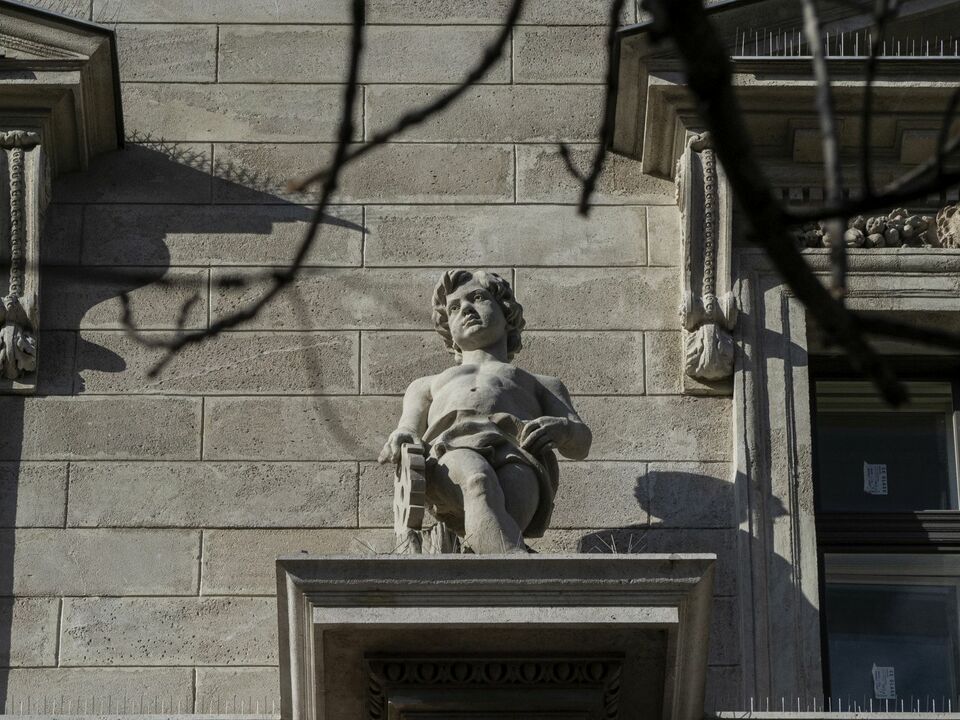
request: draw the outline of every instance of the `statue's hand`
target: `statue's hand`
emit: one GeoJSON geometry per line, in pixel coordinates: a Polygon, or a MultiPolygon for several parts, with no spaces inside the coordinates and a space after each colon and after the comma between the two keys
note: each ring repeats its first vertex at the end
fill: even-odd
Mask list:
{"type": "Polygon", "coordinates": [[[570,421],[565,418],[550,416],[543,416],[526,423],[519,439],[522,447],[534,455],[561,445],[568,439],[570,431],[570,421]]]}
{"type": "Polygon", "coordinates": [[[415,444],[420,442],[420,438],[415,433],[399,428],[391,433],[379,455],[378,460],[380,464],[395,464],[399,462],[401,453],[401,449],[404,444],[415,444]]]}

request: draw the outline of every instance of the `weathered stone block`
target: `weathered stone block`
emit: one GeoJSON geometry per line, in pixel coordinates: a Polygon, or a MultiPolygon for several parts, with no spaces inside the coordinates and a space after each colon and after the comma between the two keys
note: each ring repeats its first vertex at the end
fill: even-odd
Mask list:
{"type": "Polygon", "coordinates": [[[93,665],[108,666],[129,665],[158,666],[205,665],[271,665],[277,663],[277,612],[274,598],[206,597],[171,598],[64,598],[60,658],[61,666],[93,665]]]}
{"type": "Polygon", "coordinates": [[[375,459],[389,433],[393,430],[400,411],[400,399],[392,397],[291,397],[235,398],[217,397],[206,399],[204,459],[241,460],[303,460],[322,461],[375,459]]]}
{"type": "Polygon", "coordinates": [[[736,526],[732,476],[732,469],[729,463],[652,463],[643,481],[649,494],[649,503],[647,507],[653,523],[668,527],[703,528],[723,528],[736,526]]]}
{"type": "Polygon", "coordinates": [[[12,592],[17,595],[183,595],[197,593],[196,570],[200,555],[200,532],[190,531],[150,530],[114,530],[25,529],[0,533],[0,566],[5,577],[12,577],[12,592]]]}
{"type": "Polygon", "coordinates": [[[194,329],[206,326],[208,270],[204,268],[166,270],[161,267],[131,268],[98,268],[79,273],[71,272],[69,277],[55,268],[44,274],[44,301],[41,307],[43,326],[51,330],[73,330],[78,328],[101,329],[123,329],[120,295],[127,291],[134,325],[141,330],[176,328],[182,305],[193,296],[198,296],[188,314],[185,328],[194,329]]]}
{"type": "MultiPolygon", "coordinates": [[[[199,345],[189,345],[182,349],[157,377],[150,378],[146,375],[165,351],[144,346],[121,331],[84,331],[81,335],[78,363],[80,380],[86,392],[106,393],[263,394],[311,394],[354,393],[358,391],[357,362],[359,339],[356,332],[292,333],[243,332],[222,334],[199,345]],[[105,368],[101,360],[107,354],[120,358],[121,362],[105,368]]],[[[167,333],[144,333],[151,338],[167,337],[167,333]]]]}
{"type": "MultiPolygon", "coordinates": [[[[603,107],[603,88],[590,86],[490,86],[473,87],[443,112],[408,130],[400,138],[405,141],[450,142],[515,142],[588,141],[596,138],[603,107]]],[[[367,138],[394,123],[398,109],[426,105],[449,87],[372,85],[368,86],[365,96],[366,134],[367,138]]]]}
{"type": "Polygon", "coordinates": [[[712,665],[733,665],[739,663],[741,659],[741,638],[739,618],[737,610],[737,602],[735,598],[714,598],[712,605],[712,612],[710,629],[708,663],[712,665]]]}
{"type": "MultiPolygon", "coordinates": [[[[284,329],[382,328],[401,329],[422,329],[432,327],[431,316],[433,290],[442,273],[443,269],[373,269],[349,270],[308,268],[303,270],[291,284],[246,327],[251,328],[284,329]]],[[[263,292],[264,284],[260,282],[252,283],[246,287],[220,287],[224,278],[254,278],[252,272],[216,269],[212,281],[212,313],[214,319],[245,306],[263,292]]]]}
{"type": "Polygon", "coordinates": [[[279,713],[279,669],[275,667],[268,668],[196,668],[196,712],[210,714],[235,712],[254,714],[275,715],[279,713]]]}
{"type": "Polygon", "coordinates": [[[360,366],[362,392],[370,394],[402,394],[412,380],[425,375],[439,373],[453,365],[455,359],[446,349],[440,336],[433,330],[418,332],[363,332],[360,366]]]}
{"type": "Polygon", "coordinates": [[[701,388],[706,389],[710,387],[693,378],[684,377],[683,361],[684,353],[681,330],[674,331],[648,331],[644,333],[646,350],[645,359],[646,386],[648,394],[680,394],[685,386],[689,391],[701,388]]]}
{"type": "MultiPolygon", "coordinates": [[[[238,213],[236,208],[214,206],[115,205],[86,207],[83,240],[83,263],[89,265],[177,266],[182,265],[288,265],[301,242],[313,216],[312,208],[286,205],[249,207],[238,213]]],[[[306,265],[357,266],[361,265],[362,213],[359,208],[331,207],[320,231],[320,236],[306,257],[306,265]]]]}
{"type": "Polygon", "coordinates": [[[68,525],[78,527],[354,527],[357,522],[357,469],[354,463],[175,463],[74,463],[71,468],[71,486],[68,525]]]}
{"type": "Polygon", "coordinates": [[[539,329],[589,329],[634,330],[672,328],[677,325],[677,310],[680,298],[680,278],[676,270],[663,268],[579,269],[517,269],[516,292],[524,306],[528,324],[539,329]],[[579,310],[575,313],[568,312],[571,306],[579,310]]]}
{"type": "Polygon", "coordinates": [[[389,465],[382,465],[376,462],[365,462],[360,464],[359,489],[359,526],[364,527],[372,527],[393,528],[393,518],[394,467],[389,465]]]}
{"type": "Polygon", "coordinates": [[[682,245],[682,240],[680,223],[681,219],[679,208],[671,205],[651,206],[647,211],[647,243],[650,265],[674,266],[679,267],[681,263],[682,245]]]}
{"type": "Polygon", "coordinates": [[[312,529],[308,530],[207,530],[204,534],[204,554],[202,566],[202,593],[213,595],[242,595],[246,594],[273,595],[276,591],[276,558],[300,552],[323,555],[362,555],[392,552],[397,545],[392,528],[388,530],[353,529],[345,530],[312,529]]]}
{"type": "MultiPolygon", "coordinates": [[[[265,82],[342,83],[346,76],[351,28],[342,26],[226,26],[220,30],[220,82],[265,82]]],[[[470,66],[475,63],[495,35],[498,28],[476,27],[405,27],[372,25],[367,27],[366,41],[368,49],[361,72],[361,81],[376,83],[455,83],[461,80],[470,66]]],[[[483,83],[510,83],[510,62],[507,56],[491,70],[483,83]]]]}
{"type": "Polygon", "coordinates": [[[9,640],[0,645],[0,663],[6,667],[52,666],[57,664],[57,627],[59,608],[59,600],[55,598],[2,598],[0,602],[0,626],[6,629],[9,640]]]}
{"type": "Polygon", "coordinates": [[[108,713],[111,706],[117,714],[146,714],[153,710],[153,700],[162,697],[167,707],[172,703],[186,713],[193,708],[193,669],[182,668],[25,668],[6,671],[6,698],[0,692],[0,702],[6,699],[8,711],[21,701],[30,702],[33,708],[49,707],[49,711],[64,715],[108,713]]]}
{"type": "Polygon", "coordinates": [[[200,398],[68,397],[20,398],[0,397],[0,417],[11,419],[14,428],[22,426],[22,432],[0,435],[0,459],[17,460],[128,459],[200,459],[200,398]]]}
{"type": "Polygon", "coordinates": [[[339,86],[325,85],[126,83],[124,87],[125,123],[133,130],[158,135],[166,140],[187,141],[207,140],[252,142],[259,141],[293,142],[336,140],[343,91],[339,86]]]}
{"type": "Polygon", "coordinates": [[[350,4],[345,0],[263,0],[205,0],[201,3],[190,0],[93,0],[93,17],[101,22],[244,23],[350,23],[350,4]]]}
{"type": "Polygon", "coordinates": [[[75,377],[76,332],[40,330],[38,344],[40,355],[37,378],[37,393],[41,395],[72,395],[75,377]]]}
{"type": "MultiPolygon", "coordinates": [[[[341,179],[337,201],[349,203],[443,203],[493,203],[512,202],[514,198],[514,153],[511,145],[395,144],[386,145],[348,167],[341,179]]],[[[304,177],[331,161],[331,145],[290,145],[226,144],[216,146],[217,164],[213,173],[224,182],[214,181],[214,201],[222,203],[263,203],[267,195],[294,202],[315,202],[314,194],[288,194],[284,188],[289,179],[304,177]]]]}
{"type": "Polygon", "coordinates": [[[67,463],[1,462],[0,467],[0,527],[62,527],[65,519],[67,476],[67,463]]]}
{"type": "Polygon", "coordinates": [[[74,205],[64,205],[54,203],[48,206],[48,212],[44,222],[40,245],[41,261],[44,266],[57,265],[64,265],[73,266],[79,264],[81,245],[80,240],[82,236],[82,208],[74,205]]]}
{"type": "Polygon", "coordinates": [[[514,80],[518,83],[599,83],[604,81],[607,60],[606,27],[555,27],[518,27],[514,34],[514,80]]]}
{"type": "Polygon", "coordinates": [[[142,25],[131,25],[123,24],[116,27],[121,80],[129,81],[215,82],[216,78],[216,27],[208,25],[162,25],[158,24],[142,25]]]}
{"type": "Polygon", "coordinates": [[[584,331],[564,332],[540,331],[524,333],[524,348],[515,360],[518,365],[534,373],[550,375],[560,378],[572,394],[640,394],[644,393],[643,370],[644,350],[642,332],[598,332],[584,331]]]}
{"type": "Polygon", "coordinates": [[[637,207],[595,208],[588,218],[582,218],[573,206],[522,206],[506,205],[497,207],[417,206],[412,207],[388,206],[367,208],[366,221],[368,232],[365,245],[365,263],[370,266],[393,265],[483,266],[492,264],[545,266],[554,265],[646,265],[646,242],[645,209],[637,207]]]}
{"type": "Polygon", "coordinates": [[[199,204],[209,203],[211,198],[211,149],[210,144],[176,143],[159,140],[148,144],[128,142],[123,150],[99,155],[92,159],[87,170],[60,176],[54,183],[54,195],[59,202],[84,203],[173,203],[199,204]]]}
{"type": "Polygon", "coordinates": [[[649,515],[636,496],[638,484],[646,469],[644,463],[602,462],[588,462],[562,463],[560,470],[560,484],[551,526],[558,529],[647,524],[649,515]]]}
{"type": "MultiPolygon", "coordinates": [[[[511,5],[510,0],[483,0],[467,3],[456,0],[370,0],[368,12],[368,22],[428,24],[502,24],[511,5]]],[[[525,6],[520,22],[524,24],[606,25],[609,21],[608,3],[594,0],[531,0],[525,6]]],[[[622,21],[626,23],[634,22],[635,15],[630,3],[625,3],[622,21]]]]}
{"type": "Polygon", "coordinates": [[[638,397],[595,396],[578,398],[577,405],[581,415],[593,431],[592,460],[672,460],[727,461],[730,450],[730,403],[728,398],[638,397]]]}
{"type": "MultiPolygon", "coordinates": [[[[517,202],[576,203],[580,200],[581,184],[569,171],[559,153],[557,146],[553,145],[521,145],[517,147],[517,202]]],[[[595,204],[635,204],[658,205],[674,204],[675,186],[672,181],[643,174],[639,161],[609,153],[604,168],[591,199],[595,204]]],[[[580,172],[588,173],[596,148],[590,144],[571,147],[571,159],[580,172]]]]}

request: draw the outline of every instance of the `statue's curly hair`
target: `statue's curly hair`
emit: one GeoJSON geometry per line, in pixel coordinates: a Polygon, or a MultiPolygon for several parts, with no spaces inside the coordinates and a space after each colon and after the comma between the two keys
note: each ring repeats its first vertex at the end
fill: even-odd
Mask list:
{"type": "Polygon", "coordinates": [[[525,326],[522,306],[516,299],[509,282],[497,274],[481,270],[471,271],[458,269],[445,272],[434,290],[432,316],[436,331],[442,338],[446,347],[455,356],[457,363],[461,362],[462,356],[461,349],[454,343],[449,326],[446,304],[446,297],[457,288],[473,279],[491,294],[500,306],[507,323],[507,351],[509,360],[522,348],[521,332],[525,326]]]}

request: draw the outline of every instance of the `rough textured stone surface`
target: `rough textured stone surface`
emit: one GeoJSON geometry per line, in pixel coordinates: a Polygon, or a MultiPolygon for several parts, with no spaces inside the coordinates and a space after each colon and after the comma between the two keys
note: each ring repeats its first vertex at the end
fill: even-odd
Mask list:
{"type": "Polygon", "coordinates": [[[742,697],[742,672],[740,666],[708,666],[706,677],[706,692],[704,706],[706,713],[741,710],[747,706],[742,697]]]}
{"type": "Polygon", "coordinates": [[[41,330],[38,345],[41,349],[41,359],[39,363],[37,381],[37,393],[43,395],[69,395],[73,391],[75,376],[76,340],[76,332],[56,331],[49,332],[41,330]]]}
{"type": "Polygon", "coordinates": [[[681,219],[679,208],[675,206],[666,205],[649,207],[647,211],[647,245],[650,265],[677,266],[681,265],[682,247],[682,240],[680,223],[681,219]]]}
{"type": "Polygon", "coordinates": [[[0,527],[62,527],[64,523],[66,503],[67,463],[0,462],[0,527]]]}
{"type": "MultiPolygon", "coordinates": [[[[510,0],[480,0],[476,2],[463,2],[459,0],[371,0],[368,12],[368,22],[394,23],[455,24],[468,23],[501,24],[510,6],[510,0]]],[[[606,25],[609,20],[609,12],[607,3],[593,0],[533,0],[526,4],[520,23],[541,24],[561,24],[606,25]]],[[[625,23],[633,22],[635,15],[630,3],[625,3],[623,19],[625,23]]]]}
{"type": "MultiPolygon", "coordinates": [[[[301,394],[355,393],[358,388],[357,370],[358,334],[354,332],[300,333],[241,332],[221,335],[205,343],[186,347],[155,378],[146,375],[163,354],[162,350],[148,348],[119,331],[84,331],[81,335],[78,356],[79,388],[87,392],[135,394],[146,393],[251,394],[301,394]],[[110,364],[102,362],[105,356],[120,359],[110,364]]],[[[166,333],[145,333],[149,338],[169,337],[166,333]]]]}
{"type": "Polygon", "coordinates": [[[59,600],[54,598],[1,598],[0,603],[0,624],[9,634],[9,641],[0,644],[0,662],[4,667],[45,666],[57,665],[57,619],[59,611],[59,600]]]}
{"type": "Polygon", "coordinates": [[[194,597],[190,598],[64,598],[60,658],[61,666],[92,665],[151,665],[168,666],[191,665],[269,665],[277,663],[276,606],[274,598],[225,598],[194,597]]]}
{"type": "Polygon", "coordinates": [[[49,460],[94,459],[198,459],[200,451],[200,398],[57,397],[27,398],[3,397],[0,401],[0,417],[8,418],[17,427],[23,426],[22,433],[0,435],[0,459],[49,460]]]}
{"type": "Polygon", "coordinates": [[[646,263],[645,209],[636,207],[594,208],[587,220],[578,215],[575,208],[566,206],[453,207],[446,206],[386,206],[366,208],[365,263],[370,266],[413,266],[427,264],[455,267],[497,264],[547,266],[552,265],[642,265],[646,263]]]}
{"type": "MultiPolygon", "coordinates": [[[[348,167],[342,176],[337,201],[349,203],[491,203],[512,202],[514,198],[514,153],[511,145],[404,144],[397,143],[384,146],[348,167]]],[[[263,203],[271,196],[296,202],[314,202],[314,195],[290,195],[283,189],[290,179],[303,177],[328,163],[333,149],[329,144],[311,145],[225,144],[216,146],[217,162],[215,169],[214,197],[216,202],[263,203]]]]}
{"type": "MultiPolygon", "coordinates": [[[[226,26],[220,32],[220,82],[289,82],[342,83],[346,76],[350,28],[342,26],[226,26]]],[[[496,34],[497,28],[477,27],[374,26],[367,27],[366,42],[369,50],[364,59],[361,81],[380,83],[455,83],[460,81],[469,66],[476,62],[496,34]]],[[[510,60],[505,57],[484,79],[485,84],[510,82],[510,60]]]]}
{"type": "Polygon", "coordinates": [[[193,531],[180,531],[24,529],[0,534],[0,566],[4,577],[12,577],[12,592],[17,595],[183,595],[197,593],[196,569],[200,551],[200,533],[193,531]]]}
{"type": "Polygon", "coordinates": [[[399,399],[391,397],[301,397],[227,398],[207,398],[206,405],[204,455],[205,459],[242,460],[311,460],[315,461],[368,460],[376,458],[399,413],[399,399]]]}
{"type": "Polygon", "coordinates": [[[740,662],[740,641],[739,618],[737,612],[737,601],[733,598],[715,598],[712,605],[711,623],[709,641],[708,663],[714,665],[732,665],[740,662]]]}
{"type": "Polygon", "coordinates": [[[359,526],[364,527],[374,527],[393,528],[393,505],[394,467],[373,462],[360,463],[359,486],[359,526]]]}
{"type": "MultiPolygon", "coordinates": [[[[222,206],[108,205],[87,207],[84,220],[83,247],[83,264],[90,265],[175,266],[180,265],[228,265],[285,266],[290,262],[312,219],[313,208],[294,206],[230,207],[222,206]]],[[[321,229],[322,241],[316,243],[307,256],[306,265],[357,266],[361,264],[362,213],[359,208],[342,208],[332,207],[321,229]]]]}
{"type": "MultiPolygon", "coordinates": [[[[523,339],[524,347],[514,360],[515,364],[532,372],[560,377],[570,392],[576,394],[637,394],[643,392],[643,339],[641,333],[524,331],[523,339]],[[604,362],[601,358],[617,358],[616,362],[604,362]]],[[[411,381],[426,374],[436,374],[451,366],[454,361],[443,345],[442,340],[434,331],[419,332],[376,332],[364,333],[362,344],[361,381],[363,392],[370,394],[402,394],[411,381]]]]}
{"type": "Polygon", "coordinates": [[[606,38],[607,30],[601,27],[523,27],[516,30],[514,36],[514,80],[518,83],[598,83],[604,80],[607,59],[606,38]]]}
{"type": "Polygon", "coordinates": [[[644,333],[646,350],[645,357],[646,362],[645,369],[647,393],[664,395],[679,394],[684,386],[692,390],[700,388],[706,389],[710,387],[695,379],[683,377],[683,359],[684,355],[681,330],[673,331],[648,331],[644,333]]]}
{"type": "Polygon", "coordinates": [[[79,263],[81,246],[83,208],[76,206],[52,203],[48,208],[47,216],[44,223],[40,245],[41,261],[44,266],[57,265],[75,265],[79,263]]]}
{"type": "Polygon", "coordinates": [[[216,43],[217,31],[215,26],[162,25],[152,24],[148,25],[118,25],[116,30],[121,79],[127,81],[215,82],[216,78],[217,52],[216,43]]]}
{"type": "Polygon", "coordinates": [[[275,595],[277,587],[275,559],[280,556],[300,553],[341,555],[348,554],[362,555],[392,552],[396,545],[393,530],[352,529],[348,530],[313,529],[309,530],[209,530],[204,532],[204,554],[202,566],[202,593],[213,595],[251,594],[275,595]]]}
{"type": "MultiPolygon", "coordinates": [[[[491,86],[474,86],[443,112],[403,133],[400,137],[403,141],[452,142],[518,142],[587,141],[596,137],[603,105],[601,88],[590,86],[491,86]]],[[[427,104],[448,88],[414,86],[371,85],[365,93],[366,137],[393,124],[398,108],[415,107],[427,104]]]]}
{"type": "Polygon", "coordinates": [[[196,672],[196,712],[215,712],[218,704],[221,712],[261,712],[265,714],[279,714],[279,668],[198,668],[196,672]]]}
{"type": "Polygon", "coordinates": [[[594,462],[583,462],[563,463],[561,468],[560,485],[551,526],[558,529],[569,528],[589,528],[607,525],[626,525],[645,524],[648,520],[647,513],[636,497],[639,481],[645,470],[644,463],[594,462]]]}
{"type": "Polygon", "coordinates": [[[81,527],[353,527],[357,521],[357,466],[353,463],[173,463],[73,463],[72,468],[68,525],[81,527]]]}
{"type": "Polygon", "coordinates": [[[280,85],[128,83],[124,87],[124,103],[125,121],[129,129],[156,135],[167,141],[200,141],[204,140],[284,142],[336,140],[342,91],[338,86],[280,85]]]}
{"type": "MultiPolygon", "coordinates": [[[[579,201],[581,189],[579,181],[571,175],[558,151],[554,145],[526,145],[517,147],[517,202],[574,203],[579,201]]],[[[675,187],[673,182],[645,175],[640,171],[640,164],[634,160],[613,154],[608,154],[605,166],[591,200],[596,204],[642,204],[659,205],[674,204],[675,187]]],[[[571,147],[571,157],[576,167],[582,172],[588,171],[597,146],[581,145],[571,147]]]]}
{"type": "Polygon", "coordinates": [[[134,324],[141,330],[176,328],[182,304],[195,294],[198,298],[189,311],[185,327],[189,329],[204,327],[206,323],[208,270],[204,269],[179,269],[167,271],[160,267],[142,268],[103,269],[84,273],[73,273],[69,276],[58,272],[48,273],[44,279],[45,295],[41,310],[44,327],[51,330],[71,330],[79,328],[123,329],[120,295],[127,291],[134,324]]]}
{"type": "MultiPolygon", "coordinates": [[[[30,699],[32,707],[40,708],[45,700],[50,711],[63,707],[63,715],[84,713],[84,702],[88,713],[106,712],[108,704],[118,712],[122,707],[125,698],[127,713],[139,713],[141,695],[144,699],[143,712],[150,713],[153,699],[162,697],[168,708],[172,699],[174,707],[179,703],[184,712],[192,710],[193,670],[185,668],[25,668],[5,672],[7,709],[20,706],[18,702],[30,699]],[[96,697],[95,708],[92,695],[96,697]]],[[[0,693],[0,702],[5,698],[0,693]]]]}
{"type": "Polygon", "coordinates": [[[729,463],[673,463],[667,464],[653,463],[643,481],[647,485],[649,494],[649,510],[652,522],[667,527],[702,528],[722,528],[735,526],[737,522],[733,492],[732,469],[729,463]]]}
{"type": "MultiPolygon", "coordinates": [[[[255,319],[248,324],[247,328],[282,329],[423,329],[432,327],[431,314],[433,290],[444,269],[375,269],[349,270],[306,269],[255,319]]],[[[262,284],[252,284],[246,288],[218,287],[224,277],[251,277],[242,271],[215,270],[213,277],[212,315],[214,319],[246,305],[263,291],[262,284]]]]}
{"type": "Polygon", "coordinates": [[[680,298],[680,276],[675,270],[663,268],[609,269],[561,269],[517,270],[516,291],[523,304],[528,325],[538,329],[605,329],[616,330],[671,329],[677,326],[677,309],[680,298]],[[576,314],[569,311],[570,307],[577,307],[576,314]]]}
{"type": "Polygon", "coordinates": [[[647,397],[580,397],[577,402],[578,410],[593,432],[592,460],[676,460],[725,461],[729,453],[730,415],[730,402],[727,398],[647,397]]]}
{"type": "Polygon", "coordinates": [[[350,23],[349,3],[341,0],[206,0],[200,2],[192,0],[93,0],[94,18],[107,18],[116,22],[247,23],[350,23]]]}
{"type": "MultiPolygon", "coordinates": [[[[59,202],[170,203],[205,203],[211,200],[211,148],[209,144],[177,143],[154,139],[149,142],[128,142],[123,150],[102,154],[92,159],[87,171],[71,173],[58,177],[54,184],[54,195],[59,202]]],[[[137,136],[140,140],[147,140],[142,129],[137,136]]]]}

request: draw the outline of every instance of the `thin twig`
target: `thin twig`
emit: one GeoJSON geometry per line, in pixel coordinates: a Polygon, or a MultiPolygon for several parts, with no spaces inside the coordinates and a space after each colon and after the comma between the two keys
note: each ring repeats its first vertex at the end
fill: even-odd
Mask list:
{"type": "Polygon", "coordinates": [[[585,175],[578,170],[573,163],[570,150],[567,144],[561,142],[559,152],[568,170],[582,184],[578,212],[585,217],[589,214],[591,199],[606,159],[608,149],[611,143],[615,124],[616,92],[618,80],[617,73],[618,62],[615,54],[618,49],[616,34],[625,0],[612,0],[607,31],[607,67],[605,87],[605,103],[599,137],[600,143],[594,155],[590,171],[585,175]]]}
{"type": "MultiPolygon", "coordinates": [[[[404,114],[391,126],[373,134],[370,140],[348,151],[345,157],[345,162],[350,163],[362,157],[379,146],[388,142],[406,130],[421,123],[444,110],[463,95],[469,89],[485,77],[502,56],[523,8],[525,0],[513,0],[505,20],[495,40],[484,51],[479,62],[468,72],[464,80],[458,85],[443,93],[431,102],[404,114]]],[[[310,186],[325,179],[335,166],[331,164],[302,179],[290,181],[287,186],[289,192],[301,192],[310,186]]]]}

